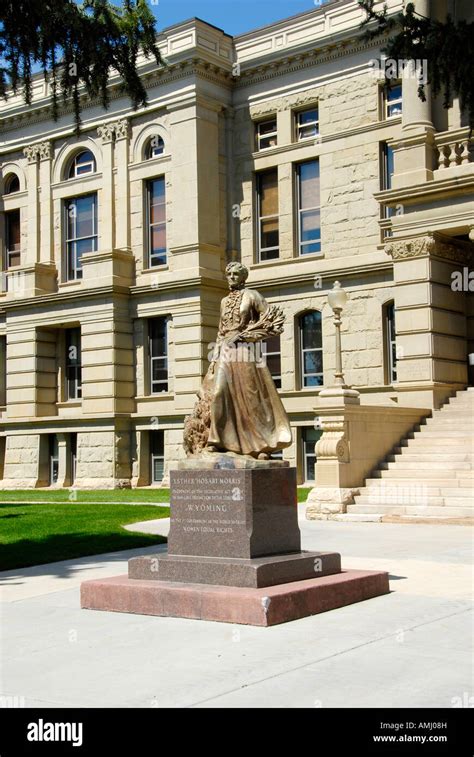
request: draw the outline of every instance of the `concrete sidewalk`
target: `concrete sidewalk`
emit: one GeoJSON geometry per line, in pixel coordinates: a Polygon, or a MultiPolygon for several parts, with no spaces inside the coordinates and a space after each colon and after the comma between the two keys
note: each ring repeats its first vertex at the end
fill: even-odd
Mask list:
{"type": "MultiPolygon", "coordinates": [[[[79,604],[79,584],[91,578],[125,574],[129,556],[159,551],[163,547],[71,561],[0,574],[2,626],[2,696],[24,697],[26,706],[109,707],[448,707],[472,695],[472,531],[459,526],[316,522],[301,521],[304,549],[338,550],[343,554],[343,567],[390,570],[392,594],[310,618],[267,629],[167,618],[157,618],[81,611],[79,604]]],[[[157,527],[167,529],[166,520],[157,527]]]]}

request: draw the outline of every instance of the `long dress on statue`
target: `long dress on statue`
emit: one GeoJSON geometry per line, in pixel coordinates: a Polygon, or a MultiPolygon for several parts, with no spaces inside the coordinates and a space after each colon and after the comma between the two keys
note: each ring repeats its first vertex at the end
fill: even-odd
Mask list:
{"type": "Polygon", "coordinates": [[[241,454],[256,456],[262,453],[268,454],[290,446],[292,439],[289,421],[269,370],[262,354],[261,338],[254,341],[251,336],[245,336],[251,326],[257,323],[268,308],[267,302],[257,291],[249,289],[232,290],[222,301],[220,322],[217,343],[218,358],[211,370],[212,377],[210,430],[207,444],[223,450],[241,454]]]}

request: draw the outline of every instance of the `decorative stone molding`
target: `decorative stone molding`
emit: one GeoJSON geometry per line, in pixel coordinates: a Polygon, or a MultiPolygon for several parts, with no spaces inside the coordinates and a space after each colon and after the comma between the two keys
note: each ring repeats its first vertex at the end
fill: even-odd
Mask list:
{"type": "Polygon", "coordinates": [[[37,161],[38,157],[40,161],[47,160],[51,160],[53,155],[52,144],[50,141],[45,141],[40,143],[39,143],[28,146],[23,149],[23,152],[29,164],[33,164],[37,161]]]}
{"type": "Polygon", "coordinates": [[[23,153],[27,159],[28,164],[33,164],[37,161],[38,153],[38,145],[31,145],[23,149],[23,153]]]}
{"type": "Polygon", "coordinates": [[[129,138],[130,134],[130,124],[128,119],[123,119],[102,125],[97,128],[97,132],[103,144],[109,143],[116,139],[116,140],[129,138]]]}
{"type": "Polygon", "coordinates": [[[129,138],[130,136],[130,123],[128,119],[122,119],[114,123],[115,129],[115,136],[117,140],[129,138]]]}
{"type": "Polygon", "coordinates": [[[394,261],[433,256],[449,261],[460,263],[466,263],[468,259],[472,258],[472,249],[470,249],[470,245],[462,242],[447,241],[439,235],[432,233],[424,236],[407,239],[390,241],[385,247],[385,252],[392,257],[394,261]]]}
{"type": "Polygon", "coordinates": [[[323,421],[323,435],[316,445],[316,453],[317,459],[335,459],[341,462],[350,462],[350,456],[349,445],[346,433],[346,424],[341,421],[323,421]]]}
{"type": "Polygon", "coordinates": [[[99,126],[97,129],[97,133],[103,144],[105,144],[113,141],[114,136],[115,132],[115,123],[109,123],[99,126]]]}
{"type": "Polygon", "coordinates": [[[48,140],[37,145],[39,160],[41,161],[48,160],[52,160],[53,154],[52,143],[48,140]]]}

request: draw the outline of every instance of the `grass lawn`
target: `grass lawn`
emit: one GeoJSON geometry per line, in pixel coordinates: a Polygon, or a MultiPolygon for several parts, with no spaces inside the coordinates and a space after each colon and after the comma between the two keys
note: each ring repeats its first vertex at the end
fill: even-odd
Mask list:
{"type": "Polygon", "coordinates": [[[166,541],[163,537],[126,531],[122,526],[137,522],[169,517],[169,508],[142,506],[76,503],[71,501],[66,504],[52,502],[48,504],[0,504],[0,571],[43,564],[81,557],[156,545],[166,541]]]}
{"type": "Polygon", "coordinates": [[[0,491],[0,503],[24,503],[33,502],[56,503],[85,503],[98,504],[102,503],[145,504],[170,503],[170,493],[169,489],[104,490],[84,491],[64,489],[53,490],[45,489],[30,489],[28,490],[9,490],[0,491]]]}
{"type": "MultiPolygon", "coordinates": [[[[153,490],[147,489],[121,490],[93,491],[79,491],[66,489],[56,490],[37,489],[34,490],[0,491],[0,503],[26,503],[30,502],[59,503],[89,503],[93,504],[106,503],[114,504],[119,503],[129,504],[152,503],[157,504],[170,502],[170,489],[157,489],[153,490]]],[[[310,488],[298,488],[298,502],[302,503],[306,501],[310,488]]]]}

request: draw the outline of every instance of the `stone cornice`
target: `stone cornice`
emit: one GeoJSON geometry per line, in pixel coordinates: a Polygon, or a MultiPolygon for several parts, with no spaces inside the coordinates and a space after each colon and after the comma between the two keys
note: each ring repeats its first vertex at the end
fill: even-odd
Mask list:
{"type": "Polygon", "coordinates": [[[454,240],[441,234],[434,232],[423,236],[400,239],[393,239],[385,245],[385,250],[387,254],[391,256],[394,261],[406,260],[425,257],[433,257],[452,262],[466,264],[472,260],[474,248],[472,244],[458,240],[454,240]]]}
{"type": "Polygon", "coordinates": [[[403,204],[412,204],[419,203],[421,199],[426,200],[433,195],[439,194],[452,193],[458,191],[462,191],[466,193],[472,193],[474,185],[474,168],[472,173],[462,176],[456,176],[451,178],[435,179],[431,181],[416,185],[401,188],[382,191],[374,193],[374,198],[381,203],[391,205],[400,202],[403,204]]]}

